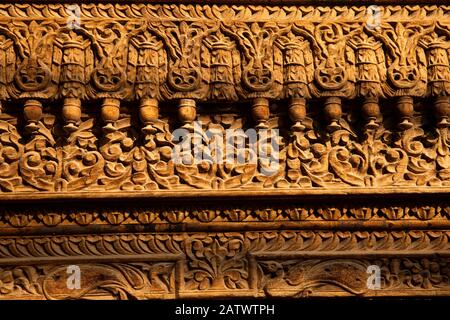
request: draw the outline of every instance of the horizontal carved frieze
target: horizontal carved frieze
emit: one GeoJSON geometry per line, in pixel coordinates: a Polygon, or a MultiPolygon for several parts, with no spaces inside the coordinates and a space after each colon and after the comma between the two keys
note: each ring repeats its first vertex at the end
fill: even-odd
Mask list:
{"type": "Polygon", "coordinates": [[[83,289],[67,289],[67,264],[57,264],[7,267],[0,267],[0,276],[2,280],[0,298],[22,299],[173,299],[177,297],[190,298],[202,298],[207,293],[209,297],[289,297],[360,296],[371,297],[403,295],[407,294],[415,296],[444,296],[450,294],[450,287],[448,277],[449,259],[388,258],[380,259],[356,259],[352,258],[330,259],[310,259],[261,261],[256,263],[254,284],[244,277],[236,284],[232,282],[233,271],[238,272],[242,270],[229,270],[225,282],[222,278],[220,283],[215,283],[214,292],[208,291],[209,281],[195,282],[188,280],[192,276],[187,272],[188,277],[177,283],[177,277],[182,269],[173,262],[86,263],[80,263],[78,267],[81,275],[80,284],[83,289]],[[380,287],[375,290],[367,289],[368,276],[366,271],[369,266],[380,266],[380,287]]]}
{"type": "Polygon", "coordinates": [[[227,4],[152,4],[144,1],[72,4],[36,1],[32,3],[0,3],[0,249],[0,298],[58,299],[75,298],[160,299],[170,298],[352,296],[450,296],[450,75],[450,5],[309,6],[293,0],[294,5],[277,5],[227,4]],[[68,288],[69,269],[81,272],[80,288],[68,288]],[[373,288],[369,270],[378,270],[378,286],[373,288]],[[101,201],[128,197],[135,199],[119,202],[101,201]]]}
{"type": "Polygon", "coordinates": [[[190,255],[186,250],[196,250],[201,247],[215,246],[217,241],[232,250],[233,255],[238,254],[240,258],[244,256],[250,251],[263,255],[299,255],[338,252],[342,255],[365,255],[379,253],[383,255],[388,251],[393,255],[402,255],[416,252],[425,255],[441,254],[446,255],[450,254],[449,230],[441,230],[426,231],[420,230],[398,231],[354,231],[300,230],[285,230],[281,231],[264,231],[209,233],[200,232],[194,233],[128,233],[96,235],[69,235],[29,237],[0,237],[1,250],[0,255],[0,264],[19,263],[32,264],[34,260],[38,261],[55,258],[63,260],[67,257],[73,260],[107,259],[112,257],[128,259],[134,255],[141,255],[150,254],[144,259],[151,259],[151,255],[155,255],[156,260],[160,258],[157,254],[166,255],[168,260],[177,260],[177,256],[190,255]]]}
{"type": "Polygon", "coordinates": [[[322,224],[323,227],[344,229],[354,223],[373,222],[373,227],[382,226],[386,221],[390,221],[389,227],[394,228],[396,220],[399,224],[397,229],[404,229],[404,222],[411,224],[426,221],[422,226],[450,226],[450,206],[445,202],[440,204],[410,205],[381,205],[373,203],[367,203],[360,205],[338,205],[331,202],[327,205],[279,205],[275,207],[273,205],[261,206],[238,205],[232,206],[213,206],[205,204],[190,207],[182,204],[175,206],[165,205],[160,207],[136,206],[130,205],[125,208],[117,206],[112,207],[103,205],[78,208],[74,203],[70,209],[64,207],[54,208],[50,207],[35,209],[29,206],[6,208],[0,211],[0,235],[12,228],[71,227],[75,226],[83,227],[102,225],[118,226],[167,224],[171,225],[182,224],[194,224],[205,223],[207,228],[215,225],[225,229],[231,225],[223,223],[235,223],[239,226],[246,222],[248,228],[262,228],[258,223],[257,227],[252,227],[252,223],[267,222],[273,227],[272,223],[299,222],[296,226],[307,227],[310,221],[312,227],[317,226],[316,222],[343,222],[339,224],[322,224]]]}
{"type": "Polygon", "coordinates": [[[0,298],[29,297],[53,299],[89,297],[130,298],[156,298],[234,296],[307,296],[352,295],[372,296],[405,294],[418,295],[450,295],[449,270],[449,231],[369,232],[282,231],[270,232],[173,234],[139,234],[71,236],[63,236],[39,238],[2,238],[0,256],[0,298]],[[67,289],[67,269],[69,265],[76,265],[81,271],[81,290],[67,289]],[[375,289],[368,287],[368,266],[377,266],[380,271],[380,286],[375,289]]]}
{"type": "MultiPolygon", "coordinates": [[[[211,296],[224,297],[296,297],[321,296],[392,296],[400,293],[421,296],[427,295],[440,296],[449,294],[448,274],[449,262],[447,258],[443,260],[410,258],[394,259],[347,259],[320,260],[319,259],[282,261],[262,261],[256,265],[258,276],[256,280],[256,288],[250,288],[245,279],[239,283],[240,288],[233,290],[217,287],[211,296]],[[381,287],[376,290],[369,290],[365,285],[368,279],[366,271],[368,267],[374,265],[381,266],[381,287]]],[[[5,267],[0,269],[0,276],[3,282],[0,290],[2,298],[29,299],[99,299],[163,299],[179,297],[200,298],[208,291],[204,282],[198,290],[180,288],[184,283],[177,285],[176,279],[177,265],[172,262],[132,262],[130,263],[83,263],[79,265],[81,276],[80,283],[85,289],[67,289],[67,265],[48,265],[5,267]]],[[[187,280],[188,286],[193,284],[187,280]]],[[[229,285],[229,281],[222,283],[229,285]]]]}
{"type": "Polygon", "coordinates": [[[58,192],[99,191],[147,191],[164,190],[176,192],[200,189],[217,191],[239,189],[249,191],[287,189],[296,190],[317,189],[338,191],[343,188],[380,187],[440,187],[443,192],[450,183],[450,169],[449,154],[450,136],[448,127],[433,127],[434,121],[426,102],[416,104],[418,112],[408,118],[410,128],[400,129],[396,123],[397,117],[389,104],[383,105],[382,119],[375,126],[367,129],[356,105],[347,104],[332,130],[321,121],[323,113],[313,102],[299,129],[289,119],[282,104],[274,105],[274,116],[268,119],[268,130],[254,129],[255,121],[250,118],[245,110],[223,111],[214,106],[210,108],[213,113],[199,115],[193,127],[181,127],[170,113],[152,124],[152,133],[140,131],[136,113],[122,113],[117,121],[106,131],[102,130],[102,122],[96,114],[84,114],[80,126],[68,134],[64,132],[62,120],[57,114],[45,113],[36,124],[36,130],[30,134],[20,125],[21,121],[11,110],[0,115],[0,188],[3,193],[37,191],[58,192]],[[233,137],[243,136],[239,143],[227,143],[230,131],[233,137]],[[265,156],[257,153],[263,148],[269,148],[265,156]],[[175,135],[181,131],[185,135],[177,141],[175,135]],[[273,134],[267,140],[262,132],[273,134]]]}
{"type": "Polygon", "coordinates": [[[401,186],[405,187],[448,186],[450,179],[448,118],[450,114],[449,29],[449,6],[312,7],[216,6],[203,5],[83,4],[72,6],[60,4],[0,4],[0,103],[0,189],[2,193],[35,191],[58,192],[135,190],[140,191],[169,190],[291,189],[401,186]],[[257,140],[213,150],[207,131],[219,133],[218,142],[231,129],[236,136],[253,129],[257,140]],[[173,156],[178,130],[182,130],[194,149],[182,153],[183,162],[176,162],[173,156]],[[270,160],[259,157],[253,162],[248,161],[255,147],[268,152],[270,160]],[[230,154],[242,162],[226,162],[230,154]],[[208,156],[197,161],[198,152],[208,156]],[[261,135],[269,131],[269,140],[261,135]]]}
{"type": "Polygon", "coordinates": [[[104,105],[119,106],[121,100],[141,101],[141,107],[149,107],[161,101],[189,98],[199,101],[231,101],[260,98],[273,99],[307,99],[313,97],[365,98],[429,96],[448,96],[450,85],[448,65],[449,6],[402,6],[358,7],[296,7],[165,5],[101,5],[87,4],[71,6],[59,4],[50,5],[0,4],[0,21],[2,48],[2,60],[1,98],[42,99],[63,99],[67,110],[80,107],[80,100],[103,99],[104,105]]]}

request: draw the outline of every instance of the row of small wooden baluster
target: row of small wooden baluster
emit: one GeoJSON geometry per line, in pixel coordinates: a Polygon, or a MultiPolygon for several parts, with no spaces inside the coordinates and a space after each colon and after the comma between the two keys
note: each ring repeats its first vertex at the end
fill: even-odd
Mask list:
{"type": "MultiPolygon", "coordinates": [[[[69,132],[75,131],[81,119],[81,100],[76,98],[65,98],[63,105],[62,114],[65,122],[64,129],[69,132]]],[[[334,131],[340,128],[339,121],[342,115],[342,99],[338,97],[329,97],[324,99],[324,106],[323,110],[329,131],[334,131]]],[[[157,99],[145,98],[140,101],[139,110],[139,116],[144,126],[142,130],[152,132],[151,128],[159,116],[159,104],[157,99]]],[[[120,117],[120,100],[113,98],[104,98],[101,107],[101,117],[104,123],[103,130],[108,131],[114,131],[114,124],[120,117]]],[[[414,113],[414,99],[410,96],[397,97],[396,106],[399,118],[399,130],[405,130],[412,127],[411,119],[414,113]]],[[[378,98],[365,98],[362,104],[362,112],[365,119],[367,129],[377,129],[381,115],[378,98]]],[[[37,100],[31,99],[24,102],[24,116],[27,123],[26,128],[30,133],[38,129],[37,123],[42,119],[42,103],[37,100]]],[[[255,98],[252,102],[251,112],[257,128],[265,128],[270,117],[269,98],[255,98]]],[[[304,128],[303,122],[306,115],[306,98],[294,98],[289,100],[288,112],[293,124],[293,128],[300,131],[304,128]]],[[[433,105],[438,127],[448,127],[450,115],[450,96],[439,96],[434,98],[433,105]]],[[[183,125],[188,125],[196,119],[197,113],[196,101],[192,99],[179,99],[178,104],[178,118],[183,125]]]]}

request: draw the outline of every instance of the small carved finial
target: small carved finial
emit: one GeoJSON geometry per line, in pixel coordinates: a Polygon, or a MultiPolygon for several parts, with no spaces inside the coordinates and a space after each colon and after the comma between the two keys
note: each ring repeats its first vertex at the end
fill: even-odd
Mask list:
{"type": "Polygon", "coordinates": [[[289,103],[289,115],[290,119],[294,122],[294,124],[291,128],[295,131],[301,131],[305,129],[305,127],[302,123],[306,115],[306,100],[303,98],[292,98],[289,103]]]}
{"type": "Polygon", "coordinates": [[[434,103],[434,107],[436,114],[436,115],[438,122],[438,127],[444,128],[449,126],[449,124],[448,120],[450,116],[450,97],[448,96],[438,96],[437,98],[436,96],[434,103]]]}
{"type": "Polygon", "coordinates": [[[42,105],[40,101],[36,100],[27,100],[24,105],[24,117],[27,123],[25,127],[25,128],[28,133],[32,133],[38,130],[38,123],[41,119],[42,115],[42,105]]]}
{"type": "Polygon", "coordinates": [[[106,132],[112,132],[117,130],[114,126],[114,122],[115,122],[119,119],[120,113],[120,101],[119,99],[111,98],[104,98],[101,110],[101,114],[102,120],[107,124],[102,128],[106,132]]]}
{"type": "Polygon", "coordinates": [[[325,106],[324,108],[325,116],[329,124],[326,128],[331,132],[333,132],[339,129],[340,129],[339,121],[342,115],[341,99],[338,97],[328,97],[325,101],[325,106]]]}
{"type": "Polygon", "coordinates": [[[77,98],[64,98],[62,113],[65,124],[64,126],[64,130],[69,133],[76,131],[81,119],[81,100],[77,98]]]}
{"type": "Polygon", "coordinates": [[[270,113],[269,104],[269,100],[266,98],[256,98],[253,100],[252,109],[252,114],[253,118],[257,124],[256,127],[258,129],[266,129],[267,127],[267,122],[269,119],[270,113]]]}
{"type": "Polygon", "coordinates": [[[195,100],[191,99],[180,99],[179,103],[178,112],[178,116],[184,127],[189,128],[187,127],[192,127],[192,123],[196,118],[197,113],[196,110],[196,104],[195,100]]]}
{"type": "Polygon", "coordinates": [[[411,119],[414,113],[413,98],[409,96],[402,96],[398,98],[397,103],[397,108],[400,115],[400,121],[399,128],[402,130],[406,130],[412,128],[413,126],[411,119]]]}
{"type": "Polygon", "coordinates": [[[367,123],[366,122],[365,128],[369,130],[373,130],[378,129],[379,125],[378,121],[381,115],[380,109],[377,97],[366,97],[363,102],[362,110],[363,112],[363,116],[365,119],[367,123]]]}
{"type": "Polygon", "coordinates": [[[145,134],[151,134],[157,132],[153,126],[153,125],[158,119],[159,113],[158,104],[158,100],[151,98],[143,98],[140,102],[139,115],[140,119],[144,125],[141,131],[145,134]]]}

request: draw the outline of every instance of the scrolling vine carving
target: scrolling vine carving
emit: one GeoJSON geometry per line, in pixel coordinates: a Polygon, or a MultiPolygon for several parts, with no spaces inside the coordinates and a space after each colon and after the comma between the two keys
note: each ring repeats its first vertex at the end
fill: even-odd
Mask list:
{"type": "Polygon", "coordinates": [[[450,7],[446,5],[379,6],[379,20],[375,25],[368,7],[160,4],[79,4],[78,24],[68,24],[72,13],[65,4],[5,4],[0,4],[0,201],[37,198],[40,205],[6,204],[0,208],[0,298],[64,299],[101,297],[123,299],[197,297],[294,297],[350,295],[368,296],[425,295],[450,295],[449,248],[450,207],[447,198],[450,185],[450,7]],[[172,202],[169,197],[250,196],[271,196],[241,205],[239,198],[224,204],[172,202]],[[82,272],[82,288],[68,291],[63,280],[68,263],[77,263],[82,272]],[[425,196],[416,202],[368,200],[360,195],[402,193],[425,196]],[[381,288],[374,290],[366,286],[368,265],[381,269],[381,288]],[[101,204],[88,198],[139,197],[143,203],[101,204]],[[268,161],[260,156],[253,162],[255,150],[262,150],[275,157],[278,166],[267,175],[268,161]],[[84,199],[67,208],[46,201],[60,197],[84,199]],[[179,151],[183,162],[177,161],[173,150],[180,150],[180,134],[190,148],[179,151]],[[323,197],[318,200],[293,199],[298,194],[323,197]],[[146,196],[164,198],[160,204],[145,202],[146,196]],[[352,194],[358,202],[340,196],[352,194]],[[227,143],[231,137],[235,143],[230,149],[227,143]],[[256,133],[253,141],[246,133],[256,133]]]}
{"type": "Polygon", "coordinates": [[[188,189],[224,189],[257,187],[262,184],[265,188],[317,188],[364,186],[447,186],[449,182],[449,121],[448,6],[413,7],[382,7],[381,22],[377,27],[367,24],[367,7],[352,7],[338,13],[337,8],[278,7],[272,11],[265,7],[189,5],[182,8],[169,5],[80,5],[81,25],[71,29],[64,23],[68,14],[64,5],[0,5],[0,25],[2,46],[0,96],[4,106],[2,116],[2,140],[5,145],[3,192],[40,190],[47,191],[188,189]],[[228,129],[268,128],[281,129],[279,161],[281,165],[277,173],[269,178],[262,177],[263,163],[218,165],[205,162],[193,165],[177,164],[169,157],[174,144],[172,134],[179,124],[162,104],[178,104],[178,117],[184,127],[192,131],[192,121],[199,117],[205,129],[212,128],[224,132],[228,129]],[[217,115],[197,114],[198,104],[216,101],[216,106],[204,105],[217,115]],[[24,129],[19,124],[22,120],[11,101],[23,101],[24,129]],[[253,120],[248,119],[245,107],[237,102],[251,100],[253,120]],[[235,103],[234,112],[223,111],[219,105],[235,103]],[[431,113],[426,106],[430,101],[435,105],[431,113]],[[62,102],[62,113],[53,107],[62,102]],[[418,15],[423,16],[418,23],[412,18],[418,15]],[[138,102],[139,108],[124,106],[138,102]],[[396,113],[391,113],[391,104],[395,105],[396,113]],[[286,114],[293,123],[290,129],[286,114]]]}

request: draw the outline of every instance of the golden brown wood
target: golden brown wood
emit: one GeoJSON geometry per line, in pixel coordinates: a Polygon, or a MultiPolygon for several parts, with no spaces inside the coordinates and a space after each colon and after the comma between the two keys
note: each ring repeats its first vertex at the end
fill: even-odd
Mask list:
{"type": "Polygon", "coordinates": [[[450,7],[444,4],[397,5],[390,1],[377,1],[378,7],[355,6],[349,1],[328,1],[321,6],[307,6],[308,0],[291,0],[288,5],[271,6],[243,0],[237,5],[212,3],[158,4],[110,0],[99,4],[80,3],[73,8],[63,1],[51,4],[36,0],[21,4],[0,2],[0,298],[42,299],[85,298],[269,297],[346,296],[450,296],[450,128],[450,7]],[[177,162],[173,155],[180,131],[194,148],[182,154],[182,159],[194,159],[200,151],[211,157],[194,163],[177,162]],[[267,175],[268,159],[249,160],[254,147],[273,152],[273,141],[277,141],[276,168],[267,175]],[[227,150],[222,143],[231,129],[238,136],[254,130],[258,137],[227,150]],[[83,289],[68,289],[65,280],[68,265],[80,266],[83,289]],[[376,290],[367,286],[368,266],[380,266],[382,286],[376,290]],[[219,133],[219,149],[210,150],[211,132],[219,133]],[[228,156],[244,158],[244,163],[226,161],[228,156]],[[260,137],[268,130],[273,135],[267,140],[260,137]]]}

